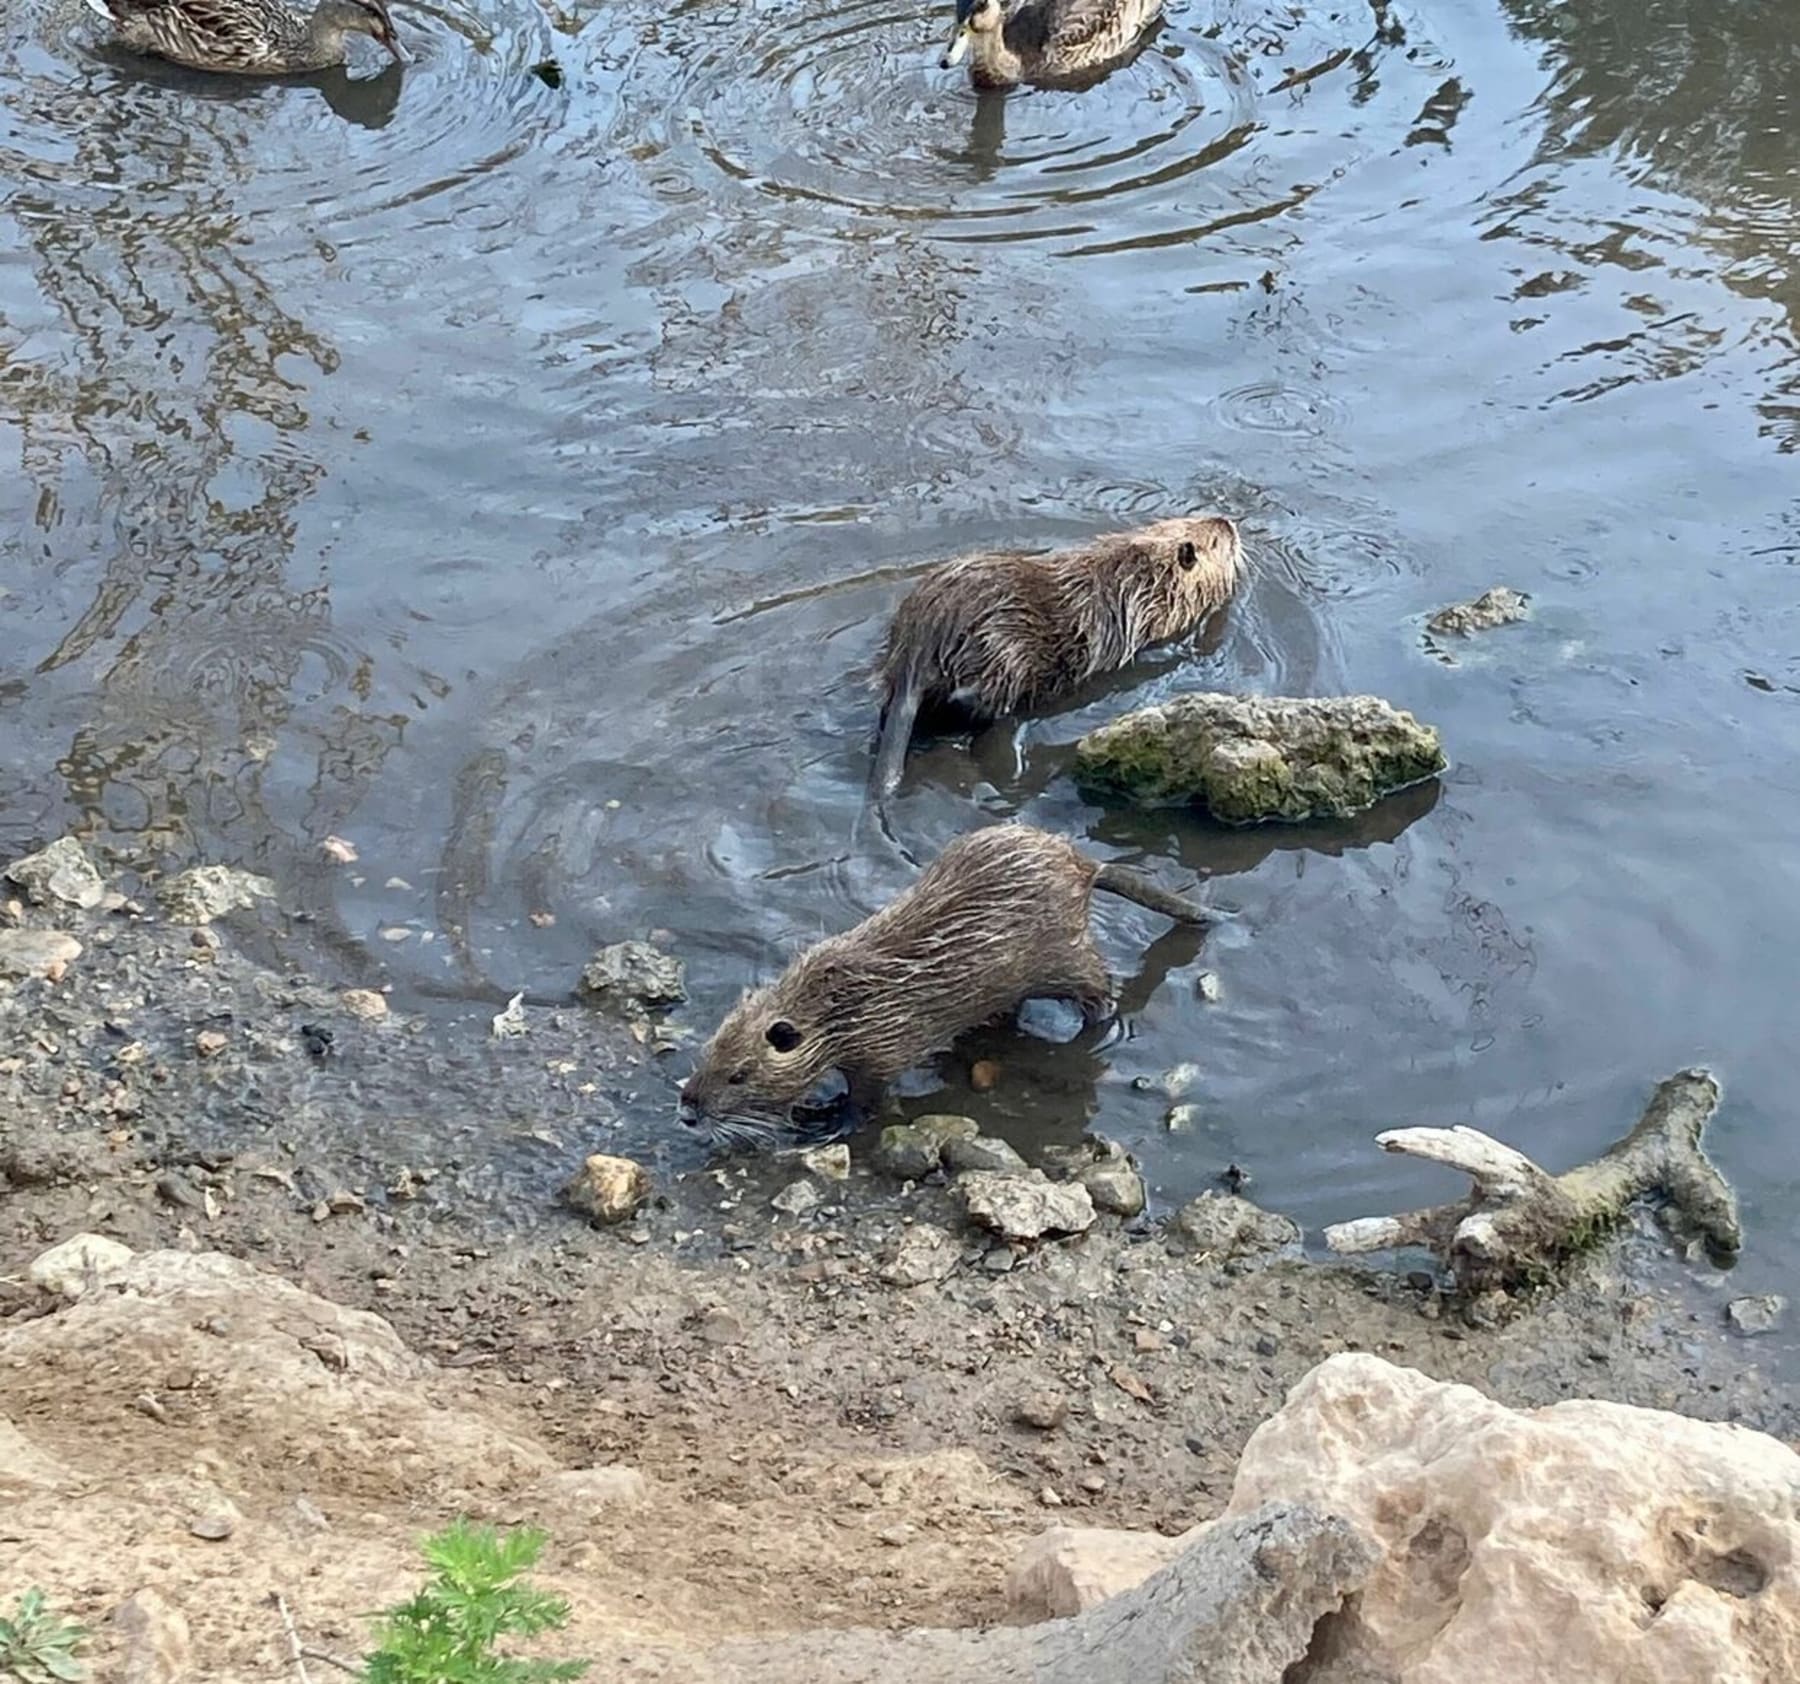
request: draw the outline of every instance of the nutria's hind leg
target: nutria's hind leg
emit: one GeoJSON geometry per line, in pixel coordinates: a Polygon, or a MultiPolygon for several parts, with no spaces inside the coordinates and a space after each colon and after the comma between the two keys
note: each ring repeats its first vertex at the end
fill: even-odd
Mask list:
{"type": "Polygon", "coordinates": [[[1065,999],[1076,1005],[1089,1022],[1101,1021],[1113,1014],[1113,983],[1098,949],[1086,933],[1051,967],[1033,992],[1037,994],[1065,999]]]}

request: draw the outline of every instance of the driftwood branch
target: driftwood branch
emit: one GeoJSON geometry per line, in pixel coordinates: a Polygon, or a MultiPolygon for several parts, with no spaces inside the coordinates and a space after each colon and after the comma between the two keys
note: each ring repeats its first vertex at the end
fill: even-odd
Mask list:
{"type": "Polygon", "coordinates": [[[1592,1162],[1555,1176],[1513,1149],[1470,1127],[1399,1129],[1377,1136],[1381,1148],[1462,1169],[1475,1184],[1463,1201],[1394,1216],[1360,1219],[1327,1227],[1325,1241],[1336,1252],[1350,1254],[1414,1246],[1432,1250],[1465,1291],[1514,1290],[1543,1283],[1568,1258],[1585,1249],[1642,1197],[1654,1198],[1665,1221],[1680,1237],[1698,1237],[1715,1253],[1730,1255],[1742,1245],[1735,1195],[1700,1148],[1700,1135],[1720,1100],[1719,1084],[1704,1070],[1687,1070],[1661,1082],[1637,1125],[1592,1162]]]}

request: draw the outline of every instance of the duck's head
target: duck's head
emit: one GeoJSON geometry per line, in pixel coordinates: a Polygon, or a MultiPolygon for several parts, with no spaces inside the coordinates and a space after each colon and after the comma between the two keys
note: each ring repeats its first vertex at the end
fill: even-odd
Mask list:
{"type": "Polygon", "coordinates": [[[385,0],[321,0],[314,15],[314,27],[337,31],[342,35],[361,34],[369,36],[388,51],[397,64],[406,61],[385,0]]]}
{"type": "Polygon", "coordinates": [[[951,68],[960,62],[975,43],[976,37],[999,31],[1003,21],[1002,0],[957,0],[951,37],[940,62],[943,69],[951,68]]]}

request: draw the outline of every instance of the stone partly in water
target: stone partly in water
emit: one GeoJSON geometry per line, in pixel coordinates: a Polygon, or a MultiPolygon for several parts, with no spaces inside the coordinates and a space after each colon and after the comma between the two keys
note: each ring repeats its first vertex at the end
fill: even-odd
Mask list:
{"type": "Polygon", "coordinates": [[[1171,1230],[1191,1251],[1210,1261],[1223,1262],[1260,1253],[1281,1251],[1298,1242],[1301,1230],[1290,1218],[1264,1210],[1249,1201],[1233,1194],[1208,1191],[1184,1206],[1175,1217],[1171,1230]]]}
{"type": "Polygon", "coordinates": [[[647,942],[634,940],[604,946],[584,968],[579,983],[580,992],[598,1002],[618,1007],[629,1016],[645,1016],[666,1011],[687,1000],[682,962],[647,942]]]}
{"type": "Polygon", "coordinates": [[[1126,1158],[1120,1157],[1095,1164],[1080,1174],[1080,1184],[1085,1187],[1097,1209],[1129,1219],[1138,1216],[1146,1207],[1147,1197],[1144,1179],[1126,1158]]]}
{"type": "Polygon", "coordinates": [[[1731,1328],[1741,1336],[1752,1337],[1772,1332],[1780,1326],[1785,1317],[1789,1301],[1778,1293],[1737,1298],[1726,1306],[1726,1319],[1731,1328]]]}
{"type": "Polygon", "coordinates": [[[565,1202],[597,1223],[614,1224],[630,1218],[651,1195],[652,1185],[647,1171],[633,1159],[604,1154],[595,1154],[587,1158],[581,1168],[564,1188],[562,1195],[565,1202]]]}
{"type": "Polygon", "coordinates": [[[86,910],[97,905],[105,898],[105,883],[83,848],[73,837],[63,837],[38,852],[14,861],[5,868],[3,875],[22,890],[32,904],[45,905],[57,900],[86,910]]]}
{"type": "Polygon", "coordinates": [[[274,898],[274,884],[266,877],[224,866],[198,866],[182,872],[162,885],[157,896],[166,916],[176,923],[204,926],[229,913],[254,906],[260,900],[274,898]]]}
{"type": "Polygon", "coordinates": [[[1083,1233],[1095,1221],[1094,1203],[1087,1189],[1079,1183],[1052,1183],[1039,1172],[1023,1175],[989,1171],[969,1171],[958,1177],[954,1187],[972,1219],[1012,1240],[1034,1240],[1050,1234],[1083,1233]]]}
{"type": "Polygon", "coordinates": [[[1436,731],[1375,696],[1308,699],[1247,697],[1207,693],[1182,696],[1126,715],[1082,737],[1077,750],[1077,777],[1093,791],[1147,805],[1193,802],[1228,824],[1343,817],[1363,812],[1384,796],[1442,772],[1447,764],[1436,731]]]}
{"type": "Polygon", "coordinates": [[[998,1138],[978,1135],[970,1137],[953,1136],[945,1141],[942,1153],[943,1162],[953,1171],[986,1170],[1024,1173],[1029,1167],[1021,1155],[1007,1142],[998,1138]]]}
{"type": "Polygon", "coordinates": [[[970,1118],[945,1114],[928,1114],[908,1123],[894,1123],[883,1128],[876,1151],[876,1163],[886,1173],[902,1180],[920,1180],[937,1169],[944,1158],[947,1146],[952,1140],[974,1140],[979,1132],[977,1124],[970,1118]]]}
{"type": "Polygon", "coordinates": [[[800,1179],[791,1183],[773,1196],[770,1201],[771,1206],[777,1213],[797,1218],[804,1217],[820,1207],[823,1201],[823,1196],[814,1181],[800,1179]]]}
{"type": "Polygon", "coordinates": [[[68,965],[82,953],[81,943],[66,932],[29,929],[0,931],[0,977],[39,977],[58,981],[68,965]]]}
{"type": "Polygon", "coordinates": [[[1333,1357],[1311,1371],[1245,1446],[1226,1517],[1247,1515],[1275,1496],[1340,1516],[1381,1544],[1385,1559],[1333,1630],[1333,1663],[1345,1677],[1408,1680],[1581,1680],[1583,1684],[1685,1684],[1793,1679],[1800,1654],[1800,1455],[1761,1433],[1608,1402],[1577,1400],[1516,1412],[1475,1391],[1356,1353],[1333,1357]]]}
{"type": "Polygon", "coordinates": [[[1472,601],[1443,608],[1429,618],[1427,628],[1431,633],[1442,636],[1465,636],[1524,620],[1529,617],[1529,597],[1506,586],[1497,586],[1486,591],[1472,601]]]}

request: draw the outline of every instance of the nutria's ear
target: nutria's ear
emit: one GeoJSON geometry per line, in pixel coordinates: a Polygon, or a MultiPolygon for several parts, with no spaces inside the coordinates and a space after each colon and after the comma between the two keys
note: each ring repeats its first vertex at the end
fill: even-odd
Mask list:
{"type": "Polygon", "coordinates": [[[778,1019],[770,1024],[765,1032],[765,1040],[776,1052],[785,1053],[793,1051],[800,1044],[802,1037],[797,1028],[790,1022],[784,1019],[778,1019]]]}
{"type": "Polygon", "coordinates": [[[1178,563],[1184,571],[1191,571],[1198,563],[1198,557],[1195,545],[1191,541],[1183,540],[1179,546],[1177,556],[1178,563]]]}

